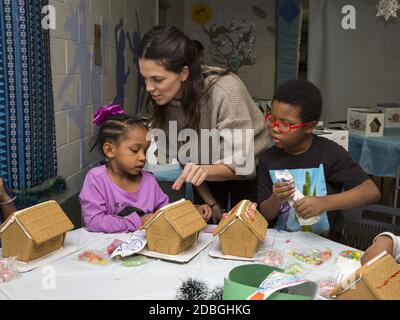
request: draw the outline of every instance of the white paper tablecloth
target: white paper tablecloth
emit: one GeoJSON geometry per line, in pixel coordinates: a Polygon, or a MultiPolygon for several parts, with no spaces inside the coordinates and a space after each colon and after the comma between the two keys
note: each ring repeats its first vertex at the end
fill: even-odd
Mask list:
{"type": "MultiPolygon", "coordinates": [[[[174,299],[178,287],[182,281],[190,277],[206,281],[210,288],[219,285],[223,285],[223,281],[233,267],[253,262],[218,259],[210,257],[208,253],[211,247],[209,246],[187,264],[182,264],[153,259],[143,265],[135,267],[125,267],[119,263],[115,263],[105,266],[92,265],[78,260],[77,255],[83,250],[92,249],[103,250],[116,238],[123,240],[129,239],[129,234],[110,234],[90,233],[83,229],[68,232],[65,243],[77,246],[81,250],[57,261],[50,266],[44,266],[23,274],[22,276],[7,283],[0,283],[0,299],[149,299],[174,299]],[[55,288],[52,288],[51,279],[55,279],[55,288]],[[55,277],[51,275],[55,270],[55,277]]],[[[334,256],[327,262],[320,266],[314,266],[307,276],[311,280],[317,281],[323,277],[334,276],[336,258],[341,251],[352,248],[330,241],[312,233],[287,233],[269,229],[267,234],[268,242],[273,238],[273,247],[287,250],[293,247],[299,248],[304,244],[330,248],[334,256]]],[[[208,232],[206,236],[213,237],[208,232]]]]}

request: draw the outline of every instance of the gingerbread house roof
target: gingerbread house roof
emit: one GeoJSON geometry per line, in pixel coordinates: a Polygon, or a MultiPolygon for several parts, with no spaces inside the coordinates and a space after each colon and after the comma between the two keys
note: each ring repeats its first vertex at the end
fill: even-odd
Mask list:
{"type": "Polygon", "coordinates": [[[391,255],[387,255],[370,265],[371,266],[366,265],[362,266],[359,272],[368,286],[369,288],[378,299],[388,300],[395,299],[400,299],[400,266],[396,262],[391,255]]]}
{"type": "Polygon", "coordinates": [[[351,285],[349,285],[345,288],[340,284],[332,291],[331,295],[334,297],[350,289],[353,283],[358,282],[358,280],[363,279],[366,285],[375,297],[376,299],[387,300],[400,300],[400,266],[391,255],[385,253],[386,251],[380,255],[385,255],[380,258],[379,256],[363,266],[356,271],[355,274],[350,276],[354,279],[351,285]]]}
{"type": "Polygon", "coordinates": [[[228,227],[239,219],[248,227],[259,240],[264,240],[266,235],[266,231],[268,226],[268,223],[257,209],[255,209],[255,205],[249,200],[242,200],[226,215],[222,218],[218,226],[213,234],[215,236],[224,232],[228,227]],[[253,212],[249,214],[252,209],[253,212]]]}
{"type": "Polygon", "coordinates": [[[2,233],[13,223],[18,223],[21,228],[25,233],[28,238],[32,239],[35,243],[39,245],[55,237],[73,229],[74,226],[57,202],[53,200],[51,200],[13,213],[2,225],[0,228],[0,233],[2,233]]]}
{"type": "Polygon", "coordinates": [[[194,205],[188,200],[182,199],[171,204],[165,206],[156,211],[155,217],[154,217],[143,226],[142,225],[142,229],[146,229],[163,214],[166,219],[177,233],[181,237],[184,239],[203,229],[206,225],[204,220],[194,205]]]}

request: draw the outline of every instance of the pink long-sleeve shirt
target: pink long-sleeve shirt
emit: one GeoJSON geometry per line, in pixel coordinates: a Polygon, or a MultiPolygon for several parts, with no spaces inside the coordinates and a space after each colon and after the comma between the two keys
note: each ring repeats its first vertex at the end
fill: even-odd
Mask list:
{"type": "Polygon", "coordinates": [[[85,225],[85,228],[90,231],[97,232],[116,233],[129,232],[137,229],[142,225],[140,217],[140,214],[153,213],[159,208],[169,203],[169,198],[161,189],[153,175],[144,171],[141,172],[142,177],[140,183],[136,192],[127,192],[112,181],[108,175],[107,170],[105,165],[94,168],[87,173],[82,189],[79,196],[85,225]]]}

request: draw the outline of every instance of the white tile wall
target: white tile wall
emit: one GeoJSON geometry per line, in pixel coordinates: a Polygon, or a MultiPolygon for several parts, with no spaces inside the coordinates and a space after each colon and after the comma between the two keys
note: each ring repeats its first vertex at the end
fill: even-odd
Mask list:
{"type": "MultiPolygon", "coordinates": [[[[130,35],[137,30],[137,23],[134,9],[138,9],[140,24],[142,35],[155,23],[155,6],[156,0],[50,0],[49,4],[54,6],[56,10],[56,29],[51,31],[51,60],[53,80],[58,164],[58,174],[65,178],[70,189],[79,191],[88,170],[99,161],[100,156],[96,149],[91,154],[89,151],[94,139],[94,129],[92,123],[92,115],[98,107],[112,101],[116,93],[116,61],[114,27],[123,18],[125,32],[129,31],[130,35]],[[94,45],[94,23],[101,25],[102,36],[101,40],[102,62],[101,66],[94,65],[93,51],[94,45]]],[[[126,40],[125,55],[125,70],[131,69],[125,88],[125,106],[128,112],[134,110],[136,87],[132,88],[136,83],[137,70],[133,64],[133,60],[129,45],[126,40]]]]}

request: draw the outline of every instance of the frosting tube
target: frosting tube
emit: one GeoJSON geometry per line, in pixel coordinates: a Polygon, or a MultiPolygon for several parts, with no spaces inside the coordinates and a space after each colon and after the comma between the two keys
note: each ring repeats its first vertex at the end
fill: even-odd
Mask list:
{"type": "MultiPolygon", "coordinates": [[[[294,179],[292,175],[288,170],[283,170],[285,171],[277,171],[276,170],[275,175],[277,182],[292,182],[294,185],[294,179]]],[[[304,219],[298,216],[296,212],[295,213],[297,218],[301,226],[309,226],[314,224],[319,221],[320,217],[321,216],[316,216],[308,219],[304,219]]],[[[289,205],[293,208],[294,203],[299,200],[305,197],[304,196],[297,188],[295,188],[295,192],[292,197],[288,201],[289,205]]]]}

